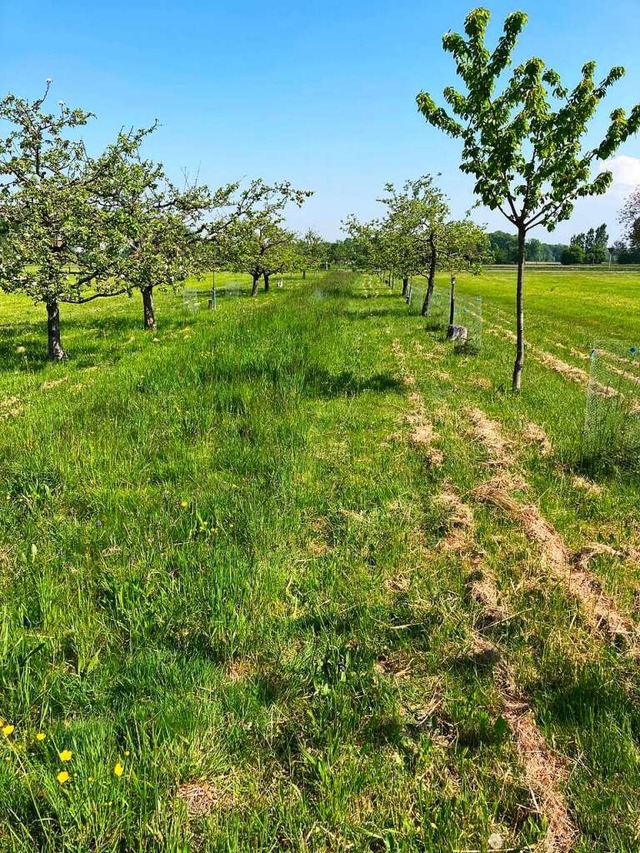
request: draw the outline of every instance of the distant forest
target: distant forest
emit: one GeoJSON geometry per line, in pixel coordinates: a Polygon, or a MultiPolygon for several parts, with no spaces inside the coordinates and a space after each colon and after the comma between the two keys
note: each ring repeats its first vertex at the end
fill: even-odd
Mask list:
{"type": "MultiPolygon", "coordinates": [[[[495,264],[517,264],[517,235],[501,231],[496,231],[488,234],[493,259],[495,264]]],[[[564,244],[547,244],[536,238],[532,238],[525,243],[526,260],[530,262],[560,262],[563,251],[568,247],[564,244]]]]}
{"type": "MultiPolygon", "coordinates": [[[[640,264],[640,245],[636,248],[619,240],[610,245],[605,224],[598,227],[590,229],[585,233],[572,236],[569,244],[550,244],[533,237],[525,243],[526,260],[531,263],[560,263],[564,265],[595,265],[609,262],[609,248],[613,249],[612,262],[622,264],[640,264]]],[[[332,265],[362,268],[367,266],[368,256],[365,248],[359,240],[349,237],[343,240],[323,243],[322,259],[332,265]]],[[[487,234],[493,263],[498,264],[517,264],[517,235],[499,230],[487,234]]]]}

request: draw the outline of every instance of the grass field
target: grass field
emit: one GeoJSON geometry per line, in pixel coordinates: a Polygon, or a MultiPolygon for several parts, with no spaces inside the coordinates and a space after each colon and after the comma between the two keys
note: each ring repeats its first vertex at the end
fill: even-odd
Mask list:
{"type": "MultiPolygon", "coordinates": [[[[257,299],[222,297],[215,312],[185,313],[180,295],[157,296],[158,334],[142,332],[139,300],[112,300],[62,312],[62,334],[69,361],[59,366],[45,363],[44,311],[16,298],[0,299],[0,475],[2,483],[0,537],[0,851],[32,851],[449,851],[528,850],[635,853],[640,849],[640,478],[633,466],[593,477],[580,463],[591,342],[610,338],[640,344],[640,273],[531,271],[527,283],[529,353],[520,396],[505,390],[510,386],[513,273],[501,270],[459,280],[459,292],[483,296],[484,336],[478,355],[457,353],[374,276],[331,273],[295,279],[257,299]]],[[[625,400],[640,397],[635,365],[622,363],[625,400]]]]}

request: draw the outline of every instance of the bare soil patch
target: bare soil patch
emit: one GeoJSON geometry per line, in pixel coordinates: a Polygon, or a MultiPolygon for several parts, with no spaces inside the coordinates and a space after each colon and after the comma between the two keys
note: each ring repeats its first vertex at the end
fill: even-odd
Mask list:
{"type": "Polygon", "coordinates": [[[204,817],[211,813],[216,809],[233,807],[234,799],[230,792],[217,788],[211,783],[205,780],[195,780],[181,784],[176,793],[177,799],[182,801],[185,805],[189,816],[193,818],[204,817]]]}

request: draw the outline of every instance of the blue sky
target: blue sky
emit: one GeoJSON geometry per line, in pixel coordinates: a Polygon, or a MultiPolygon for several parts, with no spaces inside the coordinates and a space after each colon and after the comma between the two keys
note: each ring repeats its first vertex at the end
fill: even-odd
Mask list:
{"type": "MultiPolygon", "coordinates": [[[[443,31],[460,29],[472,1],[393,0],[303,2],[244,0],[184,0],[177,2],[137,0],[90,3],[85,0],[1,0],[0,5],[0,89],[33,98],[49,76],[54,79],[52,98],[92,110],[98,117],[85,133],[92,148],[104,145],[121,126],[145,125],[158,118],[162,124],[144,149],[177,178],[184,169],[215,186],[246,176],[291,180],[294,185],[315,190],[315,195],[289,222],[298,229],[312,227],[329,238],[340,237],[339,221],[352,212],[365,219],[377,214],[375,200],[385,183],[437,172],[457,217],[473,205],[471,180],[458,170],[460,145],[427,125],[416,109],[415,96],[422,88],[439,97],[443,87],[455,82],[452,59],[440,48],[443,31]]],[[[613,90],[589,137],[594,143],[614,105],[629,109],[640,97],[640,18],[638,0],[613,0],[606,4],[589,0],[490,3],[493,18],[490,33],[496,38],[506,13],[520,7],[530,15],[515,59],[537,54],[560,72],[565,83],[574,83],[585,60],[595,59],[603,75],[611,65],[623,64],[628,74],[613,90]]],[[[558,227],[552,241],[565,241],[574,233],[604,221],[617,236],[616,214],[626,194],[640,181],[640,137],[626,144],[613,164],[615,183],[606,197],[580,202],[572,219],[558,227]]],[[[473,217],[494,229],[511,227],[498,213],[476,209],[473,217]]],[[[540,229],[533,235],[547,239],[540,229]]]]}

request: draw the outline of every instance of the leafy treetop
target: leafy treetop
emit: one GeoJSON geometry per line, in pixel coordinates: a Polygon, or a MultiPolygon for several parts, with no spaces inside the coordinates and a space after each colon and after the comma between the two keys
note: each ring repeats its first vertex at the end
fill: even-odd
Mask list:
{"type": "Polygon", "coordinates": [[[463,141],[462,170],[475,176],[475,192],[490,209],[498,209],[515,225],[526,231],[541,224],[551,231],[558,222],[569,218],[576,198],[604,193],[611,184],[612,174],[604,170],[592,180],[589,173],[594,160],[606,160],[640,125],[640,106],[635,106],[627,119],[624,109],[616,109],[611,113],[609,126],[602,140],[594,147],[583,152],[580,139],[609,87],[623,76],[625,70],[617,65],[598,83],[594,82],[595,62],[588,62],[583,66],[579,83],[571,90],[564,87],[557,72],[546,66],[542,59],[534,57],[517,66],[500,93],[494,92],[502,74],[510,64],[517,39],[527,21],[527,14],[518,10],[505,19],[502,36],[492,52],[484,44],[490,13],[486,8],[477,8],[467,15],[464,26],[465,36],[451,32],[443,36],[443,49],[454,56],[458,74],[466,86],[466,94],[447,86],[444,96],[454,115],[437,106],[429,94],[422,91],[417,97],[418,107],[428,121],[448,134],[463,141]]]}

